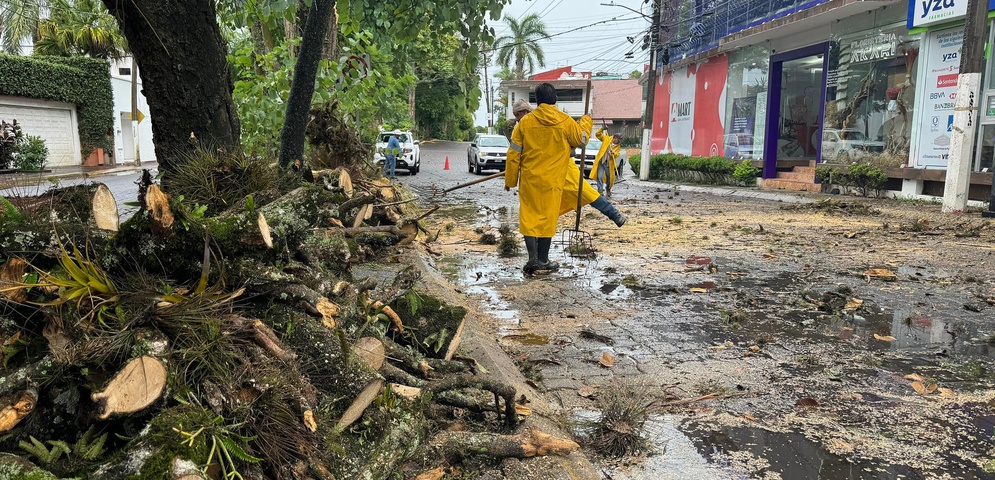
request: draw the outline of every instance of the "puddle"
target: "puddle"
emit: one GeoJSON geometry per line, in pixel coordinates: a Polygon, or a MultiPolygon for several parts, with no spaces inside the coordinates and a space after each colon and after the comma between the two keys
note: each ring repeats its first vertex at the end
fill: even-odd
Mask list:
{"type": "Polygon", "coordinates": [[[736,452],[748,452],[751,456],[762,459],[766,466],[757,471],[750,472],[750,478],[763,478],[764,472],[774,472],[784,479],[824,479],[829,480],[858,479],[916,479],[924,477],[907,467],[876,462],[872,465],[859,458],[845,458],[832,454],[800,433],[778,433],[756,428],[734,427],[719,427],[689,422],[680,427],[681,431],[693,440],[700,454],[710,462],[721,465],[735,466],[738,458],[743,457],[736,452]]]}

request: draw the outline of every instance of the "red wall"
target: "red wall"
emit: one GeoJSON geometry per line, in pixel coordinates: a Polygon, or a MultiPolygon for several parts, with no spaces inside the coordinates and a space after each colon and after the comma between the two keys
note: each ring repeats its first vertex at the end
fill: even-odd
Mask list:
{"type": "Polygon", "coordinates": [[[723,154],[725,96],[728,67],[728,55],[722,55],[666,73],[658,82],[655,93],[653,134],[651,142],[652,153],[671,152],[697,156],[714,156],[723,154]]]}

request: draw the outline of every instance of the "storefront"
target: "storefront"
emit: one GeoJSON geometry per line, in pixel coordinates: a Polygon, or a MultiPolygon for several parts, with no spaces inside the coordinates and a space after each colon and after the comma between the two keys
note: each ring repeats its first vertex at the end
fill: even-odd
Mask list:
{"type": "Polygon", "coordinates": [[[830,45],[821,161],[847,165],[854,161],[874,164],[879,167],[898,167],[907,163],[913,134],[913,124],[917,108],[922,102],[917,100],[918,83],[914,81],[920,57],[920,42],[918,37],[909,35],[899,9],[892,6],[835,24],[830,45]]]}
{"type": "MultiPolygon", "coordinates": [[[[910,167],[932,169],[946,169],[948,161],[960,62],[960,54],[964,37],[963,20],[967,10],[967,0],[949,0],[943,1],[909,1],[906,26],[910,34],[920,38],[922,46],[921,63],[916,82],[920,87],[917,92],[916,102],[921,106],[913,120],[913,141],[908,161],[910,167]]],[[[995,155],[995,68],[992,59],[988,58],[983,81],[980,114],[980,126],[975,150],[974,171],[991,171],[995,155]]],[[[989,0],[989,10],[995,9],[995,0],[989,0]]]]}

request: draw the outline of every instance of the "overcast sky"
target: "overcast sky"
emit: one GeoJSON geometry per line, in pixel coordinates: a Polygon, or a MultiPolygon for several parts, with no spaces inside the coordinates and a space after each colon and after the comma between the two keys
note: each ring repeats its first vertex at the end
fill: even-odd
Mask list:
{"type": "MultiPolygon", "coordinates": [[[[575,71],[587,71],[617,73],[626,76],[633,70],[641,70],[648,57],[648,52],[641,50],[642,37],[650,22],[638,14],[620,6],[602,6],[601,3],[611,3],[611,0],[513,0],[503,8],[502,15],[520,18],[532,13],[538,13],[543,19],[551,38],[539,42],[546,56],[546,67],[537,67],[535,73],[563,66],[572,66],[575,71]],[[634,59],[625,59],[625,53],[633,51],[634,59]],[[635,44],[628,43],[627,36],[635,37],[635,44]]],[[[615,5],[622,5],[649,14],[649,5],[644,5],[642,0],[615,0],[615,5]]],[[[486,108],[481,98],[481,106],[476,115],[476,125],[487,126],[486,108]]],[[[510,33],[504,21],[491,22],[498,37],[510,33]]],[[[501,69],[492,61],[487,72],[492,76],[501,69]]],[[[497,96],[498,82],[492,78],[491,84],[497,96]]]]}

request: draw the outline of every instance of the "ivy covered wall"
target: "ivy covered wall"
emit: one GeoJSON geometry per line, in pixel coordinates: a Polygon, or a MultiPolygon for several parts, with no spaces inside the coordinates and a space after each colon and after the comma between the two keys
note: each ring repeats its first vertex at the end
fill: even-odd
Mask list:
{"type": "Polygon", "coordinates": [[[96,148],[113,149],[113,138],[107,134],[113,130],[113,98],[108,61],[86,57],[51,57],[45,56],[25,57],[0,54],[0,95],[57,101],[76,104],[79,135],[83,157],[87,156],[96,148]]]}

